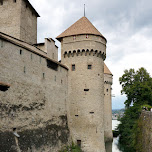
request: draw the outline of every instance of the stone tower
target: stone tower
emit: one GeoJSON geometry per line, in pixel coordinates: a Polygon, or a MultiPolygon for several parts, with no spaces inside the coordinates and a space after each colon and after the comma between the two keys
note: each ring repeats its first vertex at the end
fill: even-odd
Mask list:
{"type": "Polygon", "coordinates": [[[33,44],[37,43],[37,17],[39,17],[39,15],[33,7],[29,2],[28,0],[0,0],[0,32],[2,32],[9,35],[24,41],[29,43],[33,44]]]}
{"type": "Polygon", "coordinates": [[[85,152],[105,152],[104,139],[104,79],[104,61],[106,57],[106,40],[102,34],[98,31],[86,17],[83,17],[80,19],[61,34],[57,38],[61,43],[61,62],[69,67],[68,78],[68,96],[69,98],[67,103],[68,115],[68,120],[71,136],[73,141],[80,145],[85,152]]]}
{"type": "Polygon", "coordinates": [[[111,108],[112,110],[111,99],[111,91],[112,79],[113,75],[112,74],[106,65],[105,63],[104,65],[104,125],[105,131],[104,129],[105,138],[105,142],[107,141],[111,141],[113,139],[112,128],[112,112],[111,108]]]}

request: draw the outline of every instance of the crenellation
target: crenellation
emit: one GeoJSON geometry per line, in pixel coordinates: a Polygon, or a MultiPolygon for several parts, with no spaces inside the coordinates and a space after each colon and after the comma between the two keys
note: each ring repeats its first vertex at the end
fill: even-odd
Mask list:
{"type": "Polygon", "coordinates": [[[104,61],[106,57],[106,55],[104,53],[104,52],[96,50],[94,51],[92,48],[91,50],[87,49],[86,50],[84,49],[80,50],[81,49],[70,51],[65,51],[63,55],[65,59],[67,57],[83,56],[95,56],[103,59],[104,61]]]}

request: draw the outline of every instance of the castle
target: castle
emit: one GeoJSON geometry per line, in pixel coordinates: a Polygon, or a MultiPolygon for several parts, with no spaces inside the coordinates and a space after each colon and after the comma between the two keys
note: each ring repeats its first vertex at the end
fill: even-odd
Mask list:
{"type": "Polygon", "coordinates": [[[61,42],[61,61],[58,63],[58,48],[52,38],[45,38],[45,43],[37,43],[37,17],[40,17],[28,0],[0,0],[0,88],[0,147],[0,151],[4,152],[7,151],[13,152],[24,151],[40,152],[44,151],[55,152],[72,141],[79,145],[84,152],[105,152],[105,142],[112,139],[112,123],[111,100],[111,96],[112,74],[104,63],[106,56],[106,46],[107,40],[92,24],[85,16],[81,18],[56,38],[61,42]]]}

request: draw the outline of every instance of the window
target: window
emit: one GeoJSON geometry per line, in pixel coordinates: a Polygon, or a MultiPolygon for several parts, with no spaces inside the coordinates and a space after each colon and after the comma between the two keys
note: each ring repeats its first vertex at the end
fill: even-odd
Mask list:
{"type": "Polygon", "coordinates": [[[73,40],[76,40],[76,36],[73,36],[73,40]]]}
{"type": "Polygon", "coordinates": [[[26,67],[24,65],[24,73],[26,73],[26,67]]]}
{"type": "Polygon", "coordinates": [[[81,146],[81,140],[77,140],[77,144],[80,148],[81,146]]]}
{"type": "Polygon", "coordinates": [[[43,80],[45,77],[45,73],[43,73],[43,80]]]}
{"type": "Polygon", "coordinates": [[[90,114],[94,114],[94,112],[90,112],[90,114]]]}
{"type": "Polygon", "coordinates": [[[3,0],[0,0],[0,5],[3,5],[3,0]]]}
{"type": "Polygon", "coordinates": [[[22,55],[22,50],[20,50],[20,55],[22,55]]]}
{"type": "Polygon", "coordinates": [[[2,48],[4,46],[3,42],[4,44],[3,40],[0,40],[0,47],[2,48]]]}
{"type": "Polygon", "coordinates": [[[4,92],[8,90],[10,86],[2,83],[0,83],[0,91],[3,91],[4,92]]]}
{"type": "Polygon", "coordinates": [[[16,3],[16,0],[14,0],[14,3],[16,3]]]}
{"type": "Polygon", "coordinates": [[[86,36],[87,40],[89,37],[87,34],[86,36]]]}
{"type": "Polygon", "coordinates": [[[88,69],[92,69],[92,65],[88,65],[88,69]]]}
{"type": "Polygon", "coordinates": [[[84,91],[89,91],[89,89],[84,89],[84,91]]]}
{"type": "Polygon", "coordinates": [[[108,92],[108,88],[106,91],[108,92]]]}
{"type": "Polygon", "coordinates": [[[72,67],[72,71],[75,71],[75,64],[73,64],[72,67]]]}

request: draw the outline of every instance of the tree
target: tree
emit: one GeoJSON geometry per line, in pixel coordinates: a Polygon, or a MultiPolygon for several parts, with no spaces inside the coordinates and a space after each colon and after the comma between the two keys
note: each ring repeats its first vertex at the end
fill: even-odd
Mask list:
{"type": "Polygon", "coordinates": [[[149,74],[144,68],[140,68],[136,73],[134,69],[126,70],[124,72],[123,76],[119,78],[120,83],[122,86],[121,94],[126,94],[127,98],[127,101],[126,99],[125,104],[126,108],[127,108],[134,104],[138,104],[140,105],[147,104],[152,105],[152,79],[149,74]]]}
{"type": "Polygon", "coordinates": [[[120,124],[117,129],[118,129],[119,134],[120,138],[119,139],[119,144],[121,148],[121,145],[124,149],[122,150],[125,152],[135,152],[138,146],[137,145],[137,137],[139,133],[138,122],[141,111],[141,106],[147,104],[151,105],[152,107],[152,79],[149,74],[144,68],[140,68],[136,73],[134,69],[126,70],[125,70],[123,75],[119,79],[120,83],[122,86],[122,88],[121,93],[126,95],[127,96],[127,100],[125,102],[126,109],[125,110],[124,115],[120,120],[121,123],[120,124]]]}

